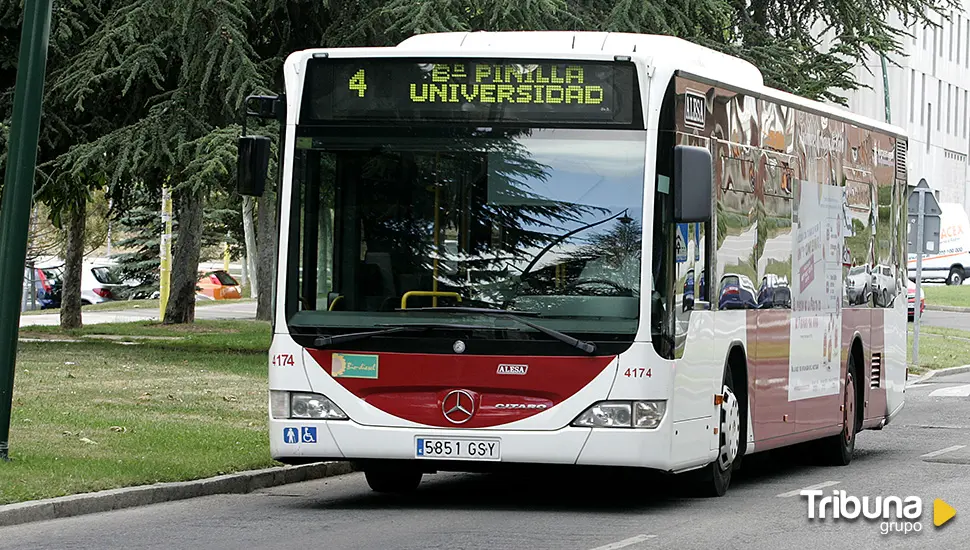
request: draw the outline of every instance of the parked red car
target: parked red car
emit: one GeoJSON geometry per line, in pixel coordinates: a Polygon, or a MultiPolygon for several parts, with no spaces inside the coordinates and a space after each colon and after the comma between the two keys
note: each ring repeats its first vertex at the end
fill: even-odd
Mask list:
{"type": "MultiPolygon", "coordinates": [[[[914,319],[915,292],[916,290],[914,281],[908,280],[907,290],[908,300],[908,319],[912,322],[914,319]]],[[[921,291],[920,302],[920,317],[925,310],[925,296],[921,291]]]]}
{"type": "Polygon", "coordinates": [[[228,273],[222,270],[218,270],[202,274],[197,284],[198,293],[214,300],[222,300],[241,299],[241,294],[240,283],[228,273]]]}

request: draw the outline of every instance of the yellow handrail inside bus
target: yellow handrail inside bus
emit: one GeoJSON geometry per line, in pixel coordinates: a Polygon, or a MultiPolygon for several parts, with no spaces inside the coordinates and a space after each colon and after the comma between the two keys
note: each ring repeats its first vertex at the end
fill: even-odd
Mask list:
{"type": "Polygon", "coordinates": [[[328,308],[329,311],[333,311],[333,309],[336,304],[339,300],[343,298],[343,296],[342,295],[338,295],[331,303],[329,307],[328,308]]]}
{"type": "Polygon", "coordinates": [[[448,297],[452,297],[461,303],[461,295],[456,292],[434,291],[408,291],[402,296],[401,303],[401,309],[406,309],[406,304],[409,297],[414,296],[448,297]]]}

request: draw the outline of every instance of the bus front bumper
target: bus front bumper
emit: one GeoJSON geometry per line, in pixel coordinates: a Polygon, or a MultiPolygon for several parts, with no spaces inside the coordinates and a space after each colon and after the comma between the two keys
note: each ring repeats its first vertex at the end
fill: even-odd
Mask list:
{"type": "Polygon", "coordinates": [[[426,468],[434,469],[436,464],[445,462],[511,464],[549,464],[635,467],[670,471],[679,466],[672,463],[670,453],[670,429],[666,421],[653,430],[568,427],[550,431],[533,431],[382,427],[366,426],[350,421],[319,421],[270,419],[271,454],[274,459],[284,463],[301,463],[328,460],[412,460],[426,463],[426,468]],[[462,454],[429,456],[418,450],[425,444],[432,455],[438,442],[451,442],[455,447],[462,446],[462,454]],[[468,454],[469,446],[475,447],[476,457],[468,454]],[[477,454],[480,448],[487,456],[477,454]]]}

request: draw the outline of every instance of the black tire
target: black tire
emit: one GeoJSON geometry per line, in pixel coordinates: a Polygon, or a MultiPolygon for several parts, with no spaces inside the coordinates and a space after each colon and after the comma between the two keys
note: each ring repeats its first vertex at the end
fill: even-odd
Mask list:
{"type": "Polygon", "coordinates": [[[365,471],[365,477],[369,486],[373,491],[381,493],[391,493],[400,494],[413,492],[419,485],[424,474],[419,470],[403,468],[374,468],[365,471]]]}
{"type": "Polygon", "coordinates": [[[956,267],[951,268],[951,269],[946,282],[947,285],[954,285],[958,286],[962,284],[964,280],[964,275],[963,270],[956,267]]]}
{"type": "Polygon", "coordinates": [[[858,403],[856,389],[856,369],[852,355],[850,354],[848,364],[845,386],[843,390],[843,427],[841,432],[837,435],[826,438],[819,442],[819,449],[822,460],[826,465],[841,466],[846,466],[851,463],[856,437],[859,430],[857,423],[857,409],[858,403]]]}
{"type": "MultiPolygon", "coordinates": [[[[720,497],[725,495],[730,485],[733,471],[741,456],[741,447],[744,443],[741,439],[742,429],[738,426],[738,447],[736,455],[730,461],[726,467],[722,467],[721,455],[711,463],[698,470],[690,472],[694,478],[692,484],[695,493],[702,497],[720,497]]],[[[731,368],[729,364],[725,366],[723,384],[736,396],[731,368]]],[[[724,425],[726,414],[724,407],[722,407],[719,430],[719,447],[722,448],[725,443],[725,434],[724,425]]],[[[745,420],[739,406],[739,422],[743,425],[745,420]]]]}

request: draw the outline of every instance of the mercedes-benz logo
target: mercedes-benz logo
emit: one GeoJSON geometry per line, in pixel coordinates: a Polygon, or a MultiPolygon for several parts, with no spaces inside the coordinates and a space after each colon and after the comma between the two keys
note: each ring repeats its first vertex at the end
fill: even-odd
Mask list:
{"type": "Polygon", "coordinates": [[[465,390],[453,390],[446,395],[442,402],[442,410],[444,417],[452,423],[459,424],[466,422],[473,416],[475,409],[474,399],[471,393],[465,390]]]}

